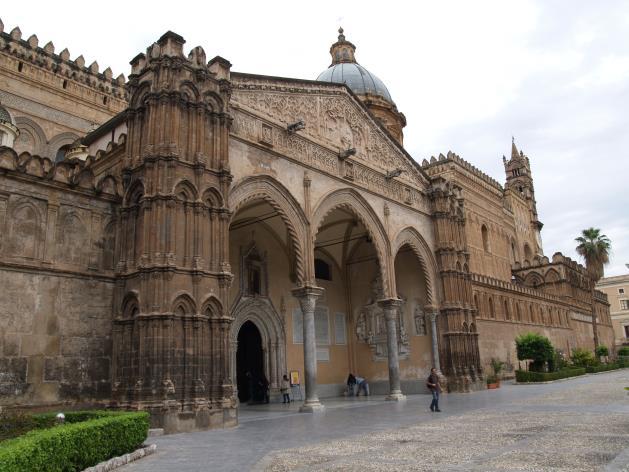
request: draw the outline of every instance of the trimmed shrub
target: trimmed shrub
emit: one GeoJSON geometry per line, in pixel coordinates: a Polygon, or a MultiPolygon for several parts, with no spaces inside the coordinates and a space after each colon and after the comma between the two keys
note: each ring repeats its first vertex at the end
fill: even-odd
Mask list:
{"type": "Polygon", "coordinates": [[[516,342],[517,354],[518,360],[534,360],[531,364],[531,370],[538,372],[543,371],[546,363],[554,358],[555,351],[550,340],[546,337],[537,333],[529,332],[518,336],[515,341],[516,342]]]}
{"type": "Polygon", "coordinates": [[[586,349],[576,348],[572,352],[571,360],[574,366],[583,367],[592,366],[596,365],[596,360],[592,352],[586,349]]]}
{"type": "MultiPolygon", "coordinates": [[[[147,437],[149,425],[149,415],[145,412],[76,412],[76,416],[70,413],[65,418],[79,419],[83,413],[87,417],[95,414],[96,418],[68,423],[46,429],[33,430],[22,436],[0,443],[0,470],[21,471],[70,471],[81,470],[113,457],[128,453],[138,448],[147,437]]],[[[51,414],[35,415],[45,419],[51,414]]]]}
{"type": "Polygon", "coordinates": [[[585,368],[568,368],[555,372],[537,372],[517,370],[516,373],[516,380],[521,383],[532,382],[544,382],[583,375],[587,372],[585,368]]]}
{"type": "Polygon", "coordinates": [[[609,350],[607,346],[603,345],[598,345],[595,350],[595,353],[597,357],[601,357],[608,356],[609,354],[609,350]]]}
{"type": "Polygon", "coordinates": [[[602,364],[598,365],[586,366],[586,372],[589,373],[595,373],[608,371],[618,369],[623,367],[617,363],[610,363],[608,364],[602,364]]]}
{"type": "Polygon", "coordinates": [[[617,354],[618,356],[629,357],[629,346],[623,346],[619,348],[617,354]]]}

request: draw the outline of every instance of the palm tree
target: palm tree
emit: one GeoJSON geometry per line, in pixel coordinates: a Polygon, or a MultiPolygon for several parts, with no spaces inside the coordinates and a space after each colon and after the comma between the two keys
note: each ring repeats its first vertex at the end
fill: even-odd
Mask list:
{"type": "Polygon", "coordinates": [[[604,267],[609,261],[609,257],[611,249],[611,242],[607,236],[601,233],[601,229],[591,227],[582,231],[582,235],[574,240],[579,243],[576,249],[577,253],[585,260],[586,267],[592,281],[592,323],[595,348],[598,346],[598,334],[594,295],[595,297],[595,284],[603,277],[604,271],[604,267]]]}

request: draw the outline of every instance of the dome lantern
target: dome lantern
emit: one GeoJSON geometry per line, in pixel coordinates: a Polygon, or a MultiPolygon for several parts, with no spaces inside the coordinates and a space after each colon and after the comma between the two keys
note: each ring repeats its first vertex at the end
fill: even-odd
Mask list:
{"type": "Polygon", "coordinates": [[[337,83],[343,83],[358,96],[384,128],[401,144],[403,139],[402,129],[406,124],[406,120],[403,114],[398,111],[385,84],[375,75],[356,62],[355,56],[356,46],[352,43],[346,40],[343,28],[339,28],[338,40],[330,48],[330,53],[332,57],[332,64],[316,78],[319,81],[337,83]]]}

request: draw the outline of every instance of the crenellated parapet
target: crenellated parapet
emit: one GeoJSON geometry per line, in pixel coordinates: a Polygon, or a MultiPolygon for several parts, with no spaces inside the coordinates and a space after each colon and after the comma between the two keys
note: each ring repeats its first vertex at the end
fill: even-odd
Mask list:
{"type": "Polygon", "coordinates": [[[475,179],[479,184],[495,193],[498,192],[502,195],[504,189],[500,183],[455,153],[448,151],[447,155],[439,154],[438,159],[433,156],[429,160],[424,159],[421,164],[422,169],[430,176],[436,176],[447,172],[451,164],[458,165],[460,169],[464,170],[470,177],[475,179]]]}
{"type": "Polygon", "coordinates": [[[121,111],[126,107],[127,99],[125,88],[125,76],[121,74],[114,78],[112,70],[108,67],[101,71],[99,64],[95,61],[86,66],[84,57],[80,55],[72,60],[70,53],[67,48],[57,53],[54,44],[50,41],[41,47],[38,36],[34,34],[24,40],[19,27],[15,27],[9,32],[5,32],[3,23],[0,19],[0,68],[5,69],[8,73],[29,77],[32,81],[40,82],[83,100],[111,113],[116,113],[121,111]]]}
{"type": "MultiPolygon", "coordinates": [[[[93,168],[94,163],[100,160],[107,154],[103,151],[94,156],[88,156],[86,160],[64,160],[56,163],[47,157],[42,157],[24,152],[18,155],[14,149],[0,146],[0,175],[3,173],[9,177],[16,178],[26,178],[44,185],[55,186],[65,189],[83,192],[91,192],[95,196],[102,197],[119,201],[122,197],[122,184],[119,178],[108,174],[98,175],[94,173],[93,168]]],[[[111,150],[125,142],[121,142],[111,146],[111,150]]]]}

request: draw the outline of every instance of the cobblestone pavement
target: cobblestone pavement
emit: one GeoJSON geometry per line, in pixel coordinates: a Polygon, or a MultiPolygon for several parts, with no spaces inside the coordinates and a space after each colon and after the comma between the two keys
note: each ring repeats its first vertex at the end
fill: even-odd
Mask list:
{"type": "Polygon", "coordinates": [[[154,438],[159,448],[157,453],[120,470],[126,471],[286,471],[291,470],[316,471],[600,471],[629,472],[629,398],[624,390],[629,384],[629,370],[583,377],[545,385],[504,385],[500,390],[445,395],[442,400],[442,414],[428,412],[429,397],[424,395],[410,396],[407,401],[395,405],[379,398],[359,399],[338,399],[326,402],[326,413],[315,415],[296,413],[297,405],[286,408],[282,405],[241,409],[240,427],[230,430],[173,435],[154,438]]]}

